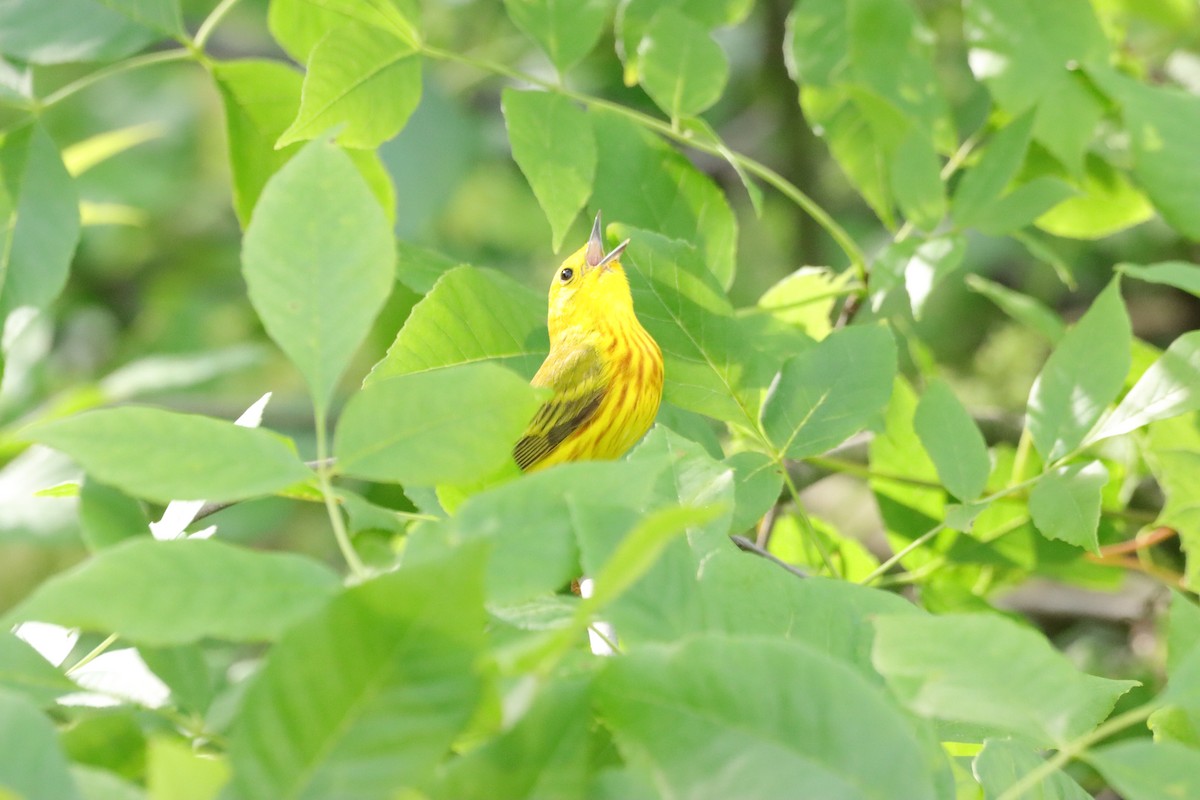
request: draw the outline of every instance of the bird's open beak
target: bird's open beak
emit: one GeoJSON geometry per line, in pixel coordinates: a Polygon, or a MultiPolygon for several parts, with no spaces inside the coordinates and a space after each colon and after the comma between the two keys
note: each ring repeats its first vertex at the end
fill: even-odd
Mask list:
{"type": "Polygon", "coordinates": [[[629,243],[629,238],[622,242],[606,255],[604,249],[601,215],[598,211],[589,239],[585,256],[585,262],[589,268],[603,267],[609,263],[617,259],[629,243]]]}

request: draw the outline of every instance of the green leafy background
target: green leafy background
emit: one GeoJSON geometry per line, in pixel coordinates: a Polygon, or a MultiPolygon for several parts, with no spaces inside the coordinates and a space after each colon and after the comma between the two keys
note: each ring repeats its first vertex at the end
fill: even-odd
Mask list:
{"type": "Polygon", "coordinates": [[[149,0],[8,0],[0,15],[0,798],[900,798],[904,800],[1200,797],[1200,191],[1200,6],[1181,0],[149,0]],[[623,258],[641,321],[665,351],[665,398],[653,430],[620,462],[570,464],[522,477],[509,448],[545,395],[527,384],[547,350],[545,285],[602,210],[609,241],[632,240],[623,258]],[[156,541],[150,533],[173,500],[200,514],[185,541],[156,541]],[[270,391],[261,430],[232,422],[270,391]],[[595,581],[586,599],[570,589],[585,574],[595,581]]]}

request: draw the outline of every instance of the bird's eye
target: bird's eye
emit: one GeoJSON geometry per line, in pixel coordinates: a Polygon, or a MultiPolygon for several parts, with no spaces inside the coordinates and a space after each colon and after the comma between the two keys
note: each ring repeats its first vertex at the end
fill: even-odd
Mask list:
{"type": "Polygon", "coordinates": [[[563,268],[560,273],[560,279],[564,282],[569,281],[573,276],[573,270],[570,268],[563,268]]]}

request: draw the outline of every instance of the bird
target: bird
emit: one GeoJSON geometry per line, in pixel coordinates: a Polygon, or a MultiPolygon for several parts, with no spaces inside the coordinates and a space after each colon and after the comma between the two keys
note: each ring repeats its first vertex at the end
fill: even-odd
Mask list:
{"type": "Polygon", "coordinates": [[[549,288],[547,321],[550,341],[550,352],[530,382],[533,386],[551,389],[553,395],[540,407],[511,452],[520,469],[530,473],[559,463],[586,460],[612,460],[620,457],[648,431],[657,414],[663,391],[664,371],[662,350],[636,317],[628,278],[619,258],[631,241],[627,239],[605,253],[601,217],[598,212],[587,243],[568,257],[555,272],[549,288]]]}

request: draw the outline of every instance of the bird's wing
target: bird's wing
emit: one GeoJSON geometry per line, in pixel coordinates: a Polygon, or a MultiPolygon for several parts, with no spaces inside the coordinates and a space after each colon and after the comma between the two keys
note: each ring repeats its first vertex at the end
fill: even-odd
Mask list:
{"type": "Polygon", "coordinates": [[[539,410],[514,448],[512,455],[521,469],[525,470],[549,456],[569,435],[583,426],[594,416],[604,396],[603,364],[595,348],[588,344],[550,354],[532,381],[534,385],[551,388],[554,394],[539,410]]]}

